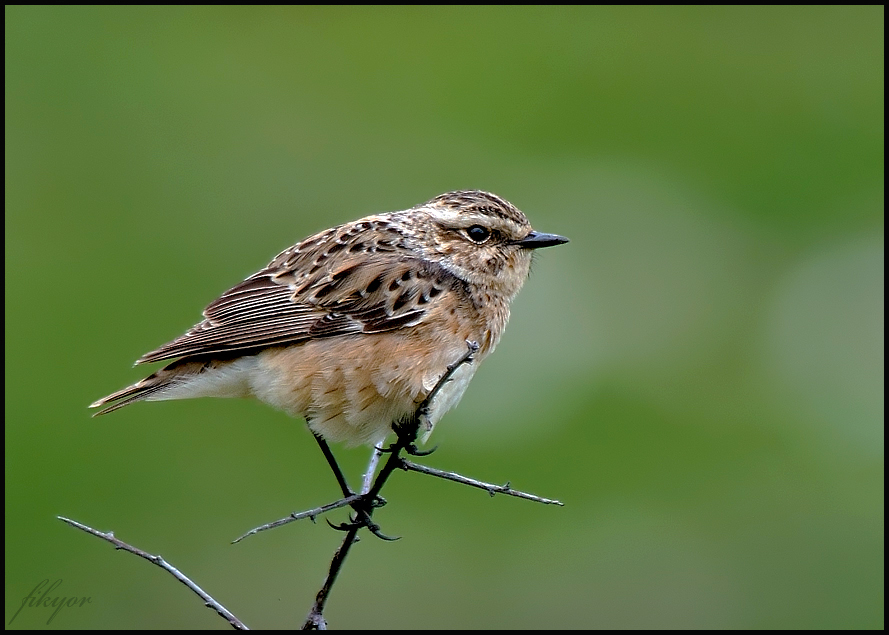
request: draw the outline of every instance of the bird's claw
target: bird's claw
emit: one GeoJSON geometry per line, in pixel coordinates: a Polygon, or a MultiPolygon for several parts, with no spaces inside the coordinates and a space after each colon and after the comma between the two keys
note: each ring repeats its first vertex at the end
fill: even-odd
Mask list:
{"type": "MultiPolygon", "coordinates": [[[[341,523],[336,525],[331,523],[329,519],[325,519],[327,523],[332,529],[345,532],[362,527],[363,525],[359,523],[352,522],[348,523],[341,523]]],[[[355,520],[350,518],[353,522],[355,520]]]]}
{"type": "Polygon", "coordinates": [[[366,526],[370,532],[377,537],[385,541],[396,541],[402,538],[399,536],[392,537],[384,534],[381,532],[379,526],[373,523],[366,526]]]}
{"type": "MultiPolygon", "coordinates": [[[[381,532],[380,526],[372,521],[370,515],[365,511],[360,509],[356,509],[356,514],[349,517],[349,522],[345,522],[338,524],[334,524],[329,520],[325,518],[325,520],[332,529],[345,532],[367,528],[372,534],[381,539],[387,541],[395,541],[400,539],[400,536],[396,537],[389,536],[381,532]]],[[[381,507],[387,503],[382,497],[376,496],[370,502],[371,507],[381,507]]]]}
{"type": "Polygon", "coordinates": [[[413,442],[405,447],[405,451],[409,454],[413,456],[427,456],[433,453],[438,449],[438,445],[435,446],[428,450],[420,450],[413,442]]]}

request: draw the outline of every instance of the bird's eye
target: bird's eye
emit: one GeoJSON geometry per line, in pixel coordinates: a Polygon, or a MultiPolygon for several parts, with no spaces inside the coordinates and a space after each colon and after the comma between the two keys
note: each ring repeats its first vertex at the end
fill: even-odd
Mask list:
{"type": "Polygon", "coordinates": [[[466,229],[466,234],[469,238],[469,239],[478,244],[481,244],[485,242],[490,238],[491,232],[485,227],[478,225],[473,225],[466,229]]]}

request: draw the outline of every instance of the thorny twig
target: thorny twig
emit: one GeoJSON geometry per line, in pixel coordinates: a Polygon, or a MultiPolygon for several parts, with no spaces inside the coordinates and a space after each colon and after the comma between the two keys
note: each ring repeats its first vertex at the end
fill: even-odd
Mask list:
{"type": "Polygon", "coordinates": [[[124,550],[146,559],[167,571],[190,589],[202,599],[207,607],[214,609],[218,614],[228,621],[233,628],[241,630],[249,630],[247,626],[223,606],[208,594],[189,578],[177,569],[168,563],[159,555],[150,554],[116,538],[112,532],[104,533],[78,522],[58,515],[58,519],[72,526],[109,542],[119,550],[124,550]]]}

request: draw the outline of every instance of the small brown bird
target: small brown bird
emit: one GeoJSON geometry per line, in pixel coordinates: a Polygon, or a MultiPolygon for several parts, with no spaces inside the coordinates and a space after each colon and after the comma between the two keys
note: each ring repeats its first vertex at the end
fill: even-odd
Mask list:
{"type": "Polygon", "coordinates": [[[105,414],[135,402],[200,397],[255,397],[296,417],[304,417],[313,433],[329,441],[380,444],[392,430],[392,425],[411,418],[449,366],[466,353],[467,341],[479,342],[476,363],[461,365],[429,406],[427,435],[445,412],[456,405],[480,362],[495,349],[509,318],[509,306],[528,276],[533,250],[569,242],[565,237],[533,231],[525,215],[510,203],[490,193],[472,190],[448,192],[409,210],[373,215],[317,233],[281,253],[266,267],[223,294],[203,311],[204,319],[180,337],[141,357],[136,363],[176,360],[136,384],[96,401],[90,407],[107,406],[96,414],[105,414]]]}

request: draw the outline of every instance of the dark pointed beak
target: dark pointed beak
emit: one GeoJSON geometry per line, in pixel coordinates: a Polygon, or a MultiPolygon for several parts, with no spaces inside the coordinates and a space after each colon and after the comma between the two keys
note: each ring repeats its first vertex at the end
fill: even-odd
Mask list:
{"type": "Polygon", "coordinates": [[[526,249],[535,249],[563,244],[569,242],[569,239],[555,234],[548,234],[535,231],[531,231],[527,236],[520,240],[512,242],[526,249]]]}

